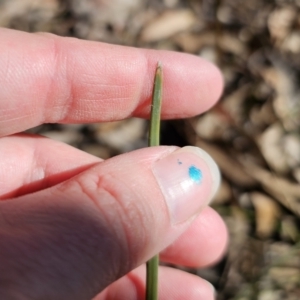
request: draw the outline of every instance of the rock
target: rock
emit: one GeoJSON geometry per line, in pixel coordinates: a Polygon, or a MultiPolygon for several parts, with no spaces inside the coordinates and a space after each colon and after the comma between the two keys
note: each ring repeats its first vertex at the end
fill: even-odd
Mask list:
{"type": "Polygon", "coordinates": [[[46,0],[42,1],[22,0],[2,0],[0,3],[0,26],[5,27],[12,27],[16,29],[32,31],[46,31],[50,29],[50,23],[55,16],[60,12],[60,4],[58,0],[46,0]]]}
{"type": "Polygon", "coordinates": [[[177,6],[179,1],[180,0],[163,0],[165,6],[169,8],[173,8],[177,6]]]}
{"type": "Polygon", "coordinates": [[[298,32],[293,32],[289,34],[283,42],[281,48],[283,51],[287,51],[294,54],[299,54],[300,50],[300,33],[298,32]]]}
{"type": "Polygon", "coordinates": [[[298,181],[299,184],[300,182],[300,167],[298,167],[293,170],[293,174],[294,178],[298,181]]]}
{"type": "Polygon", "coordinates": [[[217,192],[212,201],[212,204],[215,205],[220,205],[225,204],[231,201],[233,198],[232,192],[231,188],[229,184],[226,180],[222,179],[220,186],[217,192]]]}
{"type": "Polygon", "coordinates": [[[189,29],[194,25],[195,25],[197,20],[195,16],[190,9],[181,9],[179,10],[167,11],[156,18],[151,22],[142,30],[141,37],[142,41],[147,42],[153,42],[169,38],[175,34],[189,29]]]}
{"type": "Polygon", "coordinates": [[[282,300],[283,298],[283,291],[273,290],[264,290],[259,293],[257,300],[282,300]]]}
{"type": "Polygon", "coordinates": [[[300,204],[298,200],[300,197],[300,185],[290,181],[286,178],[277,175],[272,172],[268,171],[252,162],[245,159],[239,159],[239,161],[244,167],[244,171],[252,178],[256,180],[261,184],[262,188],[278,201],[280,203],[294,213],[295,215],[300,216],[300,204]]]}
{"type": "Polygon", "coordinates": [[[287,134],[284,136],[282,146],[283,144],[283,149],[286,159],[288,166],[293,169],[298,166],[300,166],[300,138],[298,133],[289,133],[291,134],[287,134]]]}
{"type": "Polygon", "coordinates": [[[299,286],[300,271],[299,268],[293,267],[272,267],[269,271],[270,276],[277,285],[287,291],[289,291],[294,289],[299,286]]]}
{"type": "Polygon", "coordinates": [[[298,90],[297,81],[298,83],[297,77],[296,70],[283,59],[279,56],[271,53],[270,58],[273,67],[263,68],[260,72],[265,81],[272,86],[276,93],[273,103],[273,107],[276,114],[287,131],[299,130],[300,126],[300,121],[298,117],[300,109],[300,98],[298,90]]]}
{"type": "Polygon", "coordinates": [[[219,113],[217,110],[213,110],[209,112],[198,118],[198,119],[195,123],[195,129],[198,136],[204,138],[204,139],[213,141],[214,140],[221,140],[223,136],[225,131],[230,125],[228,118],[223,114],[219,113]]]}
{"type": "Polygon", "coordinates": [[[81,147],[81,151],[82,150],[88,153],[103,159],[107,159],[111,157],[111,152],[107,147],[101,146],[97,144],[85,144],[81,147]]]}
{"type": "Polygon", "coordinates": [[[299,238],[300,234],[297,224],[298,220],[294,216],[288,215],[286,215],[281,218],[281,226],[280,235],[282,239],[282,240],[294,242],[297,242],[298,238],[299,238]]]}
{"type": "Polygon", "coordinates": [[[285,174],[289,169],[284,153],[283,145],[284,137],[284,131],[282,127],[279,123],[273,123],[270,127],[265,130],[258,139],[258,144],[261,150],[262,154],[269,165],[273,170],[281,174],[285,174]]]}
{"type": "Polygon", "coordinates": [[[245,119],[244,107],[245,103],[244,103],[246,95],[250,92],[249,91],[250,86],[248,85],[244,85],[240,87],[241,88],[235,90],[235,91],[224,98],[221,105],[222,107],[226,112],[230,118],[232,120],[233,120],[236,125],[242,124],[245,119]]]}
{"type": "Polygon", "coordinates": [[[120,152],[126,152],[134,149],[139,146],[135,143],[136,140],[141,139],[145,132],[145,120],[140,119],[136,118],[132,118],[127,120],[117,122],[113,122],[104,124],[95,124],[96,132],[96,136],[99,142],[103,143],[110,146],[114,148],[120,152]]]}
{"type": "Polygon", "coordinates": [[[43,132],[43,136],[45,136],[51,139],[65,143],[71,145],[75,145],[79,143],[82,139],[82,137],[77,131],[69,130],[65,130],[61,131],[51,131],[43,132]]]}
{"type": "Polygon", "coordinates": [[[229,34],[216,35],[216,33],[212,31],[205,31],[205,30],[199,34],[195,34],[186,32],[174,37],[175,41],[187,52],[196,52],[200,51],[204,47],[214,47],[220,48],[224,51],[240,57],[247,57],[248,52],[244,45],[236,36],[229,34]]]}
{"type": "Polygon", "coordinates": [[[256,231],[257,237],[265,239],[271,237],[275,231],[278,223],[281,212],[280,207],[275,200],[271,198],[264,194],[258,192],[254,192],[250,195],[252,203],[255,209],[256,231]]]}
{"type": "Polygon", "coordinates": [[[90,22],[94,22],[100,25],[103,24],[109,24],[114,27],[118,30],[122,30],[126,24],[126,22],[133,12],[142,4],[142,0],[87,0],[83,1],[79,0],[69,0],[71,8],[74,15],[80,18],[89,16],[90,22]]]}
{"type": "MultiPolygon", "coordinates": [[[[250,122],[252,123],[248,125],[251,126],[251,133],[255,136],[261,134],[263,130],[264,130],[275,122],[278,120],[274,114],[274,113],[271,100],[266,102],[261,106],[254,106],[251,110],[249,116],[250,122]]],[[[268,94],[264,97],[267,98],[268,94]]],[[[249,129],[248,132],[250,132],[249,129]]]]}
{"type": "Polygon", "coordinates": [[[280,43],[286,38],[297,15],[297,11],[292,7],[294,6],[285,6],[283,7],[279,7],[277,8],[269,15],[268,20],[268,28],[272,37],[278,45],[280,43]]]}

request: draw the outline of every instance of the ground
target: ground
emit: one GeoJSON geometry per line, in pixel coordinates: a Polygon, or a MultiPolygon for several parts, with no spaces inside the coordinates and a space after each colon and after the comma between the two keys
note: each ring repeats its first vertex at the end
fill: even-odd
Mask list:
{"type": "MultiPolygon", "coordinates": [[[[227,255],[217,266],[205,269],[188,269],[193,273],[198,274],[213,283],[217,290],[219,300],[237,299],[281,300],[300,299],[300,250],[299,246],[300,184],[300,97],[299,93],[300,55],[300,1],[240,0],[162,0],[44,0],[0,0],[0,26],[33,32],[46,31],[56,34],[131,46],[173,50],[199,55],[214,62],[222,71],[225,81],[225,91],[219,103],[206,114],[186,120],[162,122],[162,144],[197,145],[209,152],[220,166],[223,176],[221,187],[212,205],[224,218],[230,233],[230,243],[227,255]]],[[[124,152],[147,146],[147,122],[138,118],[109,124],[77,125],[49,124],[30,130],[60,140],[103,158],[107,158],[124,152]]]]}

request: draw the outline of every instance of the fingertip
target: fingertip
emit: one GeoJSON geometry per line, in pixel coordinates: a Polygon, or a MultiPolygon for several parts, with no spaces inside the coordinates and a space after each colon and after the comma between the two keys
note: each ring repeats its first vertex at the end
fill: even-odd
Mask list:
{"type": "MultiPolygon", "coordinates": [[[[197,276],[182,271],[177,269],[165,267],[159,267],[158,295],[160,300],[180,300],[184,299],[195,300],[211,300],[215,299],[215,289],[209,282],[197,276]]],[[[93,300],[108,300],[106,299],[115,300],[124,299],[124,295],[126,295],[126,300],[134,300],[143,299],[145,296],[145,283],[146,273],[145,266],[142,265],[117,281],[111,285],[93,300]]]]}
{"type": "Polygon", "coordinates": [[[190,109],[189,114],[192,115],[200,114],[206,111],[216,104],[220,98],[223,90],[224,83],[223,76],[220,70],[217,66],[210,62],[198,56],[189,55],[187,56],[190,60],[190,64],[189,69],[185,71],[189,71],[189,78],[193,97],[192,99],[194,105],[189,105],[190,109]]]}
{"type": "MultiPolygon", "coordinates": [[[[210,62],[198,56],[184,53],[165,51],[152,51],[148,58],[151,69],[157,60],[161,61],[163,72],[164,89],[163,94],[162,113],[162,117],[166,119],[171,118],[179,118],[195,116],[204,112],[211,108],[219,99],[222,93],[224,84],[223,77],[218,67],[210,62]]],[[[147,82],[153,82],[149,78],[147,82]]],[[[141,98],[148,98],[146,96],[141,98]]]]}
{"type": "Polygon", "coordinates": [[[194,221],[184,234],[180,236],[177,240],[163,251],[160,256],[163,261],[192,267],[206,267],[219,261],[223,257],[226,252],[228,244],[228,231],[224,222],[219,214],[215,210],[210,207],[206,207],[194,221]]]}
{"type": "Polygon", "coordinates": [[[210,207],[207,207],[198,218],[195,223],[195,227],[197,226],[201,227],[206,245],[201,245],[206,248],[203,254],[200,259],[199,257],[198,265],[205,267],[213,264],[218,262],[225,254],[227,250],[228,244],[228,230],[225,223],[219,214],[215,210],[210,207]],[[212,235],[212,231],[215,233],[212,235]]]}
{"type": "Polygon", "coordinates": [[[159,186],[166,202],[172,224],[178,224],[185,221],[198,214],[208,203],[218,187],[220,175],[218,167],[209,154],[199,148],[188,146],[175,151],[154,163],[152,169],[159,186]]]}
{"type": "Polygon", "coordinates": [[[203,59],[199,57],[196,58],[200,61],[194,66],[195,72],[194,77],[196,82],[197,79],[199,81],[194,83],[195,87],[195,94],[196,110],[198,113],[202,113],[208,110],[215,105],[220,98],[223,90],[224,83],[222,74],[219,68],[215,65],[210,62],[203,59]]]}

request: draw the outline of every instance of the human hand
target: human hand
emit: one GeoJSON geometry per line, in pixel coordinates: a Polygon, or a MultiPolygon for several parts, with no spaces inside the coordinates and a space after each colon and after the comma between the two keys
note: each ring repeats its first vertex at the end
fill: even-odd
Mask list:
{"type": "MultiPolygon", "coordinates": [[[[61,143],[37,136],[17,133],[43,123],[72,123],[103,122],[123,119],[132,116],[149,117],[153,79],[157,61],[161,61],[164,67],[164,94],[161,118],[183,118],[198,114],[206,110],[216,102],[221,93],[222,81],[219,71],[209,63],[190,55],[169,52],[137,49],[60,37],[48,34],[30,34],[1,28],[0,69],[0,156],[0,300],[65,300],[140,299],[144,298],[144,267],[140,266],[155,254],[161,251],[161,260],[193,267],[205,266],[218,259],[225,250],[227,235],[225,226],[220,217],[207,205],[218,185],[219,177],[215,164],[204,152],[195,148],[157,147],[143,149],[124,154],[105,161],[61,143]],[[190,167],[196,169],[196,176],[187,176],[190,167]]],[[[196,276],[174,269],[160,267],[159,286],[160,299],[213,299],[213,292],[207,282],[196,276]]]]}

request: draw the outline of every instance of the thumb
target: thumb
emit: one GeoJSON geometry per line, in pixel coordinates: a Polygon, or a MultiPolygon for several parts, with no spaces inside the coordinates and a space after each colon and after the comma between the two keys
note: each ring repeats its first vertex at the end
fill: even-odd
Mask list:
{"type": "Polygon", "coordinates": [[[194,217],[207,204],[218,187],[219,181],[218,168],[208,154],[198,148],[190,147],[179,149],[175,147],[155,147],[140,150],[109,159],[54,187],[18,198],[0,203],[0,250],[0,299],[20,299],[17,295],[23,295],[25,299],[90,299],[114,281],[142,263],[174,241],[188,226],[194,217]]]}

